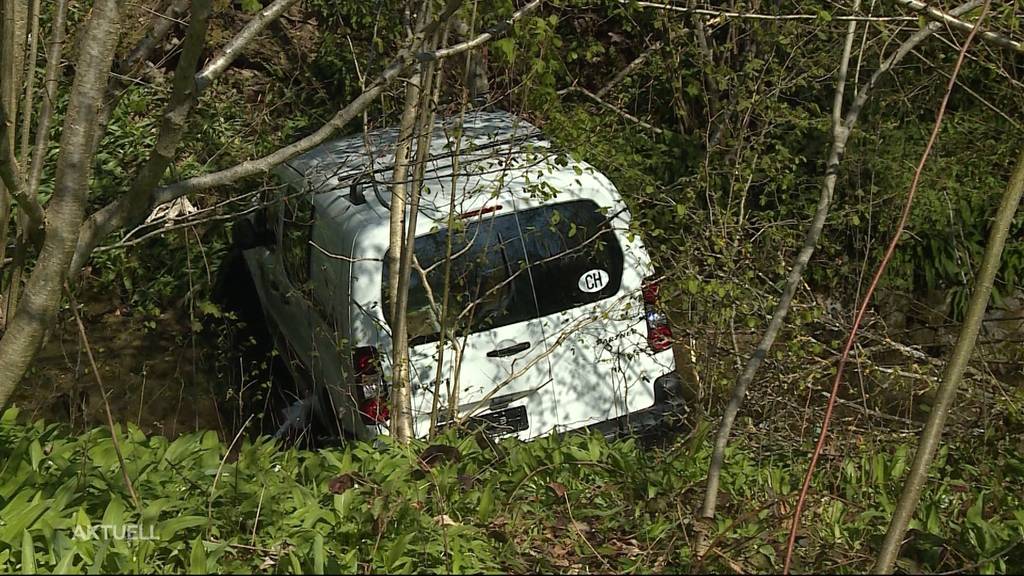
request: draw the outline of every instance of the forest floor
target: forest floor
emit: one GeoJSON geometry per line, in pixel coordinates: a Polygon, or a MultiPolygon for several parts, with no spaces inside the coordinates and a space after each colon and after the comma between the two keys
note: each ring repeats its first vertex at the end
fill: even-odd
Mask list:
{"type": "MultiPolygon", "coordinates": [[[[123,313],[123,309],[116,308],[91,314],[85,318],[87,335],[114,419],[119,422],[132,422],[147,433],[173,437],[202,430],[214,430],[224,435],[226,430],[217,405],[225,400],[223,391],[219,391],[218,379],[203,352],[210,346],[204,337],[192,338],[186,327],[170,319],[159,321],[147,328],[139,319],[123,313]]],[[[90,366],[73,318],[63,318],[51,333],[29,374],[23,380],[12,400],[27,419],[66,422],[80,432],[106,423],[103,395],[90,366]]]]}

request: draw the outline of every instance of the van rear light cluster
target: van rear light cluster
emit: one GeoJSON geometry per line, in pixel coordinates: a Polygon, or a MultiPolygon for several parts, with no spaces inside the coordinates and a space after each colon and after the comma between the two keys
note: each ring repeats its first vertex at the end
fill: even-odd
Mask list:
{"type": "Polygon", "coordinates": [[[642,288],[648,343],[653,351],[658,352],[665,350],[671,347],[673,337],[668,318],[659,308],[659,283],[652,277],[644,280],[642,288]]]}
{"type": "Polygon", "coordinates": [[[373,347],[359,347],[353,351],[353,363],[355,382],[361,393],[359,409],[365,423],[370,424],[377,424],[387,422],[390,417],[387,401],[387,395],[382,382],[379,366],[377,349],[373,347]]]}

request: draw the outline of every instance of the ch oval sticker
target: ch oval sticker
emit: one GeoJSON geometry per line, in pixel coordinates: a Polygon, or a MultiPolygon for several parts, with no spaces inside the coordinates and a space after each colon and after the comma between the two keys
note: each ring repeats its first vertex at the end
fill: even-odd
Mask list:
{"type": "Polygon", "coordinates": [[[595,269],[586,272],[578,279],[578,287],[582,292],[589,293],[597,292],[604,288],[609,283],[609,276],[606,271],[599,269],[595,269]]]}

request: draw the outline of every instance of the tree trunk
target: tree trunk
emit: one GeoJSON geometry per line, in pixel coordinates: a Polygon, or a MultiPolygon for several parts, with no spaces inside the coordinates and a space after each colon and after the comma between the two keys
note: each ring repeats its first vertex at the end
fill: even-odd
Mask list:
{"type": "MultiPolygon", "coordinates": [[[[0,137],[5,141],[0,145],[0,149],[7,148],[13,153],[15,145],[15,127],[17,119],[18,90],[21,85],[21,77],[23,66],[25,36],[27,24],[27,3],[23,0],[0,0],[0,106],[2,110],[0,114],[0,137]]],[[[8,241],[12,200],[8,182],[0,181],[0,262],[4,262],[8,241]]],[[[0,270],[0,290],[4,285],[2,268],[0,270]]],[[[0,159],[1,164],[6,159],[0,159]]]]}
{"type": "Polygon", "coordinates": [[[106,83],[118,37],[119,8],[116,0],[96,0],[84,32],[62,135],[53,196],[46,211],[47,231],[37,262],[27,282],[24,296],[0,341],[0,407],[5,404],[30,364],[59,305],[63,286],[83,218],[94,149],[92,144],[106,83]]]}
{"type": "MultiPolygon", "coordinates": [[[[420,101],[417,107],[417,118],[414,133],[417,140],[415,162],[412,167],[413,176],[408,202],[408,213],[404,240],[401,244],[401,250],[393,338],[397,369],[395,373],[393,398],[392,425],[397,432],[396,437],[401,441],[407,441],[413,437],[413,423],[409,359],[408,326],[407,322],[409,287],[414,253],[416,229],[420,196],[423,183],[424,168],[428,157],[433,124],[433,84],[436,62],[424,63],[420,78],[420,101]]],[[[436,36],[431,42],[431,49],[436,42],[436,36]]]]}
{"type": "Polygon", "coordinates": [[[982,261],[958,340],[936,395],[935,403],[921,437],[915,457],[872,572],[877,573],[892,573],[902,541],[917,505],[933,459],[939,444],[946,419],[963,375],[968,366],[987,307],[1009,229],[1024,192],[1024,152],[1022,152],[992,224],[982,261]]]}

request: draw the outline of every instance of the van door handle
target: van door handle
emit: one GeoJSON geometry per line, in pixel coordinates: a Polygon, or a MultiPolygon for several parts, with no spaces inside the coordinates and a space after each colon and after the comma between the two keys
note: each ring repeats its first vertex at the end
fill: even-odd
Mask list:
{"type": "Polygon", "coordinates": [[[530,348],[532,343],[528,342],[521,342],[510,346],[490,351],[485,355],[488,357],[503,357],[517,354],[530,348]]]}

